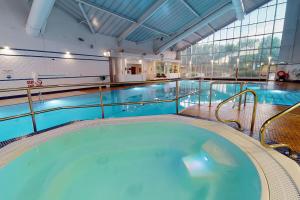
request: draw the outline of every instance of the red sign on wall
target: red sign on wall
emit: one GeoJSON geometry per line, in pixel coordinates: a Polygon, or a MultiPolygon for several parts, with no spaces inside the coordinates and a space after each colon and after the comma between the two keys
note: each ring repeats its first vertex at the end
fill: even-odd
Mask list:
{"type": "Polygon", "coordinates": [[[30,87],[37,87],[42,86],[42,80],[37,80],[36,82],[33,80],[27,80],[27,86],[30,87]]]}

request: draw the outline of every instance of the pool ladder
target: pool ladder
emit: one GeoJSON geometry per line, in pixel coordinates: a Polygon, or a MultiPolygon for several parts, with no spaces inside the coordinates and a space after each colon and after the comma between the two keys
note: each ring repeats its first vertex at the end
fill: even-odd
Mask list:
{"type": "MultiPolygon", "coordinates": [[[[213,85],[221,85],[226,84],[235,85],[239,85],[239,92],[240,94],[243,90],[244,85],[248,83],[245,81],[214,81],[210,83],[209,98],[209,107],[211,107],[212,101],[213,85]]],[[[242,99],[242,95],[239,95],[240,99],[239,97],[238,106],[238,110],[242,109],[241,108],[242,99]]],[[[236,92],[236,88],[235,86],[235,90],[236,92]]],[[[245,97],[246,99],[246,96],[245,97]]],[[[245,105],[245,102],[244,103],[245,105]]],[[[234,106],[235,108],[235,105],[234,106]]]]}
{"type": "Polygon", "coordinates": [[[271,144],[271,145],[266,143],[265,134],[266,136],[267,129],[270,124],[275,120],[289,113],[299,107],[300,107],[300,102],[299,102],[288,108],[273,116],[264,122],[261,128],[260,129],[260,142],[262,146],[269,148],[274,148],[272,149],[281,148],[287,148],[289,151],[289,155],[291,156],[295,155],[293,151],[292,153],[292,148],[287,144],[281,144],[283,143],[277,144],[271,144]]]}
{"type": "MultiPolygon", "coordinates": [[[[260,129],[259,133],[259,137],[261,145],[268,148],[274,148],[272,149],[281,148],[287,148],[289,152],[289,156],[293,158],[297,158],[295,152],[293,152],[291,147],[287,144],[267,144],[266,141],[265,137],[267,130],[268,126],[275,120],[289,113],[299,107],[300,107],[300,101],[292,106],[273,116],[264,122],[260,129]]],[[[252,134],[253,133],[256,115],[257,107],[257,103],[258,101],[257,96],[255,91],[250,89],[245,89],[247,90],[242,91],[239,93],[234,95],[223,101],[219,104],[218,105],[215,111],[215,114],[216,118],[219,122],[228,123],[235,123],[238,127],[239,130],[242,130],[242,126],[240,122],[241,121],[229,119],[231,120],[224,120],[220,118],[219,113],[220,108],[225,104],[233,100],[239,96],[241,100],[242,95],[245,95],[244,100],[244,106],[246,105],[247,93],[251,93],[254,97],[254,102],[251,121],[251,126],[250,130],[252,134]]],[[[239,107],[240,109],[240,104],[239,107]]]]}
{"type": "Polygon", "coordinates": [[[217,120],[224,123],[235,123],[238,127],[239,130],[242,130],[242,126],[239,120],[231,120],[233,119],[228,120],[224,120],[220,118],[219,113],[220,110],[223,105],[239,97],[239,109],[240,111],[242,96],[245,95],[244,100],[244,107],[246,104],[246,95],[247,93],[251,93],[253,95],[254,99],[254,103],[252,112],[251,125],[250,131],[253,133],[255,121],[256,117],[257,105],[258,100],[257,95],[255,91],[250,89],[246,89],[230,97],[223,101],[219,104],[218,105],[215,111],[215,115],[217,120]]]}

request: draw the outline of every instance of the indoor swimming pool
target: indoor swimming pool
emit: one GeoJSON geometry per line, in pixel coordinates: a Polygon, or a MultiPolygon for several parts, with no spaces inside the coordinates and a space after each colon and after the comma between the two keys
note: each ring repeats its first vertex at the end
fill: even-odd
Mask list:
{"type": "MultiPolygon", "coordinates": [[[[103,92],[103,103],[111,103],[132,102],[158,100],[174,99],[176,93],[175,82],[165,83],[131,87],[128,88],[103,92]]],[[[42,130],[74,121],[101,118],[101,108],[95,107],[93,108],[83,108],[63,110],[59,110],[36,115],[37,128],[39,132],[42,130]]],[[[137,116],[168,114],[174,114],[176,111],[176,102],[162,102],[162,103],[127,105],[109,106],[104,108],[105,118],[109,118],[137,116]]],[[[259,103],[263,103],[279,105],[292,105],[300,100],[300,91],[287,91],[266,89],[265,83],[252,83],[244,86],[244,89],[248,88],[256,91],[258,96],[259,103]]],[[[90,93],[92,94],[81,95],[34,102],[33,107],[34,111],[38,111],[46,109],[64,106],[73,106],[99,104],[99,93],[90,93]]],[[[31,117],[21,118],[0,122],[0,141],[8,140],[13,138],[20,137],[33,132],[31,117]]],[[[239,92],[239,85],[225,84],[213,85],[212,99],[212,103],[218,103],[227,98],[239,92]]],[[[29,112],[29,107],[27,102],[22,104],[18,104],[0,107],[0,117],[5,117],[29,112]]],[[[180,82],[180,96],[199,90],[199,81],[185,80],[180,82]]],[[[198,104],[199,99],[197,94],[180,99],[179,110],[180,111],[190,106],[198,104]]],[[[201,104],[207,106],[209,99],[209,95],[210,81],[203,81],[201,84],[201,104]]],[[[247,100],[249,103],[253,101],[252,97],[248,95],[247,100]]]]}
{"type": "Polygon", "coordinates": [[[151,120],[147,122],[138,121],[129,123],[124,121],[119,124],[93,125],[66,133],[35,146],[7,164],[0,171],[0,178],[1,198],[12,200],[61,200],[70,199],[74,200],[87,199],[134,200],[173,199],[171,200],[195,199],[218,200],[222,194],[222,200],[260,200],[262,195],[262,186],[259,174],[256,167],[245,153],[241,149],[224,138],[215,133],[202,128],[186,124],[182,122],[168,121],[155,122],[151,120]]]}

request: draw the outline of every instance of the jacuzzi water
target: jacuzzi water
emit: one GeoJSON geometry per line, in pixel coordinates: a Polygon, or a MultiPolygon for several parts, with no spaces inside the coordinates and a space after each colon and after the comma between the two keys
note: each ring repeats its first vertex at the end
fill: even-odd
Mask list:
{"type": "Polygon", "coordinates": [[[261,196],[261,184],[259,175],[254,165],[244,152],[224,138],[210,131],[187,124],[175,122],[138,122],[130,124],[104,125],[80,129],[55,138],[41,144],[29,150],[0,169],[0,180],[1,200],[80,200],[84,199],[93,200],[105,199],[110,200],[205,200],[258,200],[261,196]]]}
{"type": "MultiPolygon", "coordinates": [[[[103,93],[104,103],[115,103],[133,101],[133,102],[160,99],[170,99],[175,98],[175,82],[151,85],[149,86],[141,86],[119,90],[108,91],[103,93]]],[[[83,109],[62,110],[36,115],[37,129],[42,130],[73,121],[90,119],[101,118],[101,108],[81,108],[83,109]]],[[[167,114],[173,114],[176,112],[175,101],[170,103],[163,103],[139,105],[105,107],[105,118],[152,115],[167,114]]],[[[286,91],[265,89],[264,84],[254,84],[252,83],[245,86],[244,88],[254,89],[257,93],[260,103],[276,104],[283,105],[292,105],[300,101],[300,91],[286,91]]],[[[93,104],[99,104],[99,93],[62,98],[45,101],[34,102],[34,111],[63,106],[71,106],[93,104]]],[[[0,141],[4,141],[10,139],[26,135],[33,132],[31,117],[26,117],[8,121],[0,122],[0,141]]],[[[239,86],[227,84],[229,85],[214,85],[212,99],[213,103],[219,102],[239,92],[239,86]]],[[[29,112],[28,103],[0,107],[0,117],[10,116],[29,112]]],[[[199,89],[198,81],[180,81],[180,96],[199,89]]],[[[179,110],[181,110],[192,105],[198,104],[198,95],[193,95],[180,100],[179,110]]],[[[209,82],[203,82],[201,86],[201,104],[207,104],[209,99],[209,82]]],[[[248,94],[248,102],[253,101],[252,96],[248,94]]]]}

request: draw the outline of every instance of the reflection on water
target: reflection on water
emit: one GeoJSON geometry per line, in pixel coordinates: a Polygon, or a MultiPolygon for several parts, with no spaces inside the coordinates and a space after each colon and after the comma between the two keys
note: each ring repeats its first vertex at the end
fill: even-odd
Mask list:
{"type": "Polygon", "coordinates": [[[222,144],[218,144],[217,141],[212,140],[208,140],[202,145],[201,150],[199,153],[183,157],[183,161],[190,175],[191,176],[195,178],[204,177],[209,177],[214,176],[214,171],[216,170],[216,166],[220,167],[218,168],[223,168],[232,169],[238,166],[237,162],[233,154],[227,149],[222,148],[222,144]]]}
{"type": "Polygon", "coordinates": [[[210,158],[209,160],[209,155],[204,151],[201,152],[197,154],[187,156],[182,159],[191,177],[195,178],[206,177],[210,177],[214,175],[213,161],[210,158]]]}

